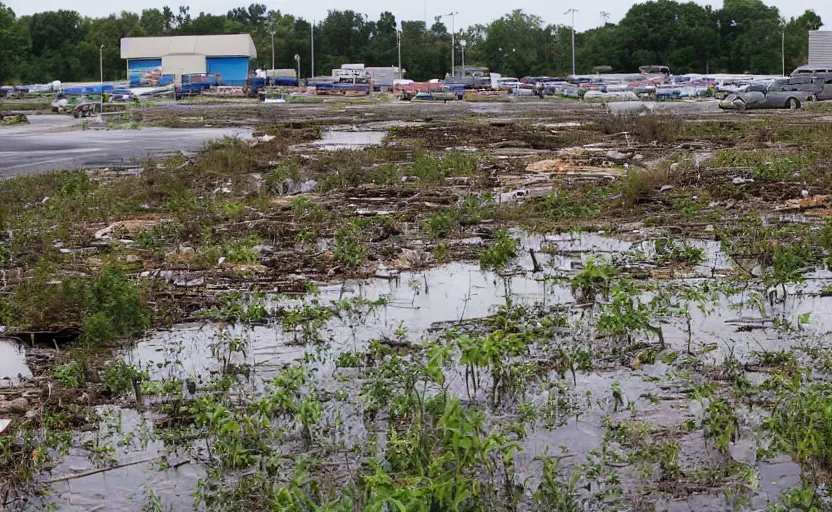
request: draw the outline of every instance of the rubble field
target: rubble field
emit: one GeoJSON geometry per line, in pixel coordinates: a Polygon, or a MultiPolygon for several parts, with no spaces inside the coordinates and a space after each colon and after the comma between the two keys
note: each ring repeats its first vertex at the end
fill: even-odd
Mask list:
{"type": "Polygon", "coordinates": [[[706,103],[606,105],[561,101],[432,105],[340,103],[284,106],[161,105],[132,110],[133,129],[236,128],[251,130],[251,136],[210,142],[200,152],[111,167],[8,177],[0,187],[0,510],[433,511],[537,511],[828,510],[832,505],[828,484],[832,441],[832,338],[832,121],[823,110],[725,115],[706,103]]]}

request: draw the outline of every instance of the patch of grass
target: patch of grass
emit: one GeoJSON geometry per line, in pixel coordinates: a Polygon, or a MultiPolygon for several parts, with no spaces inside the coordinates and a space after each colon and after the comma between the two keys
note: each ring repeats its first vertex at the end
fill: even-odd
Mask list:
{"type": "Polygon", "coordinates": [[[73,361],[68,363],[55,366],[52,370],[52,377],[56,380],[63,386],[67,388],[79,388],[85,386],[87,380],[86,373],[83,363],[77,361],[73,361]]]}
{"type": "Polygon", "coordinates": [[[784,154],[780,151],[768,150],[743,151],[733,150],[724,150],[717,153],[713,159],[709,160],[707,164],[712,167],[723,168],[748,168],[753,179],[763,181],[778,181],[798,179],[814,165],[818,158],[818,154],[811,150],[788,154],[784,154]]]}
{"type": "Polygon", "coordinates": [[[122,269],[114,265],[106,266],[97,277],[91,279],[76,277],[56,277],[52,267],[42,263],[31,280],[25,282],[14,291],[17,302],[13,315],[21,327],[47,328],[79,326],[83,329],[82,341],[92,344],[106,343],[121,337],[130,337],[138,334],[148,327],[149,319],[140,290],[136,284],[128,279],[122,269]]]}
{"type": "Polygon", "coordinates": [[[241,264],[252,265],[260,262],[260,254],[253,248],[261,243],[260,239],[254,236],[251,236],[242,240],[231,241],[226,244],[224,249],[228,262],[234,264],[241,264]]]}
{"type": "Polygon", "coordinates": [[[475,154],[457,151],[435,153],[418,151],[414,155],[414,159],[411,173],[423,183],[443,183],[446,177],[457,176],[473,176],[476,172],[479,161],[479,157],[475,154]]]}
{"type": "Polygon", "coordinates": [[[297,183],[301,178],[301,173],[300,166],[295,160],[291,160],[282,163],[274,170],[270,172],[263,177],[263,182],[266,192],[273,194],[280,195],[288,193],[287,182],[289,180],[297,183]]]}
{"type": "Polygon", "coordinates": [[[594,217],[600,214],[601,209],[594,197],[588,197],[578,191],[573,191],[562,189],[556,189],[546,196],[534,199],[531,203],[530,207],[536,213],[540,213],[553,220],[564,220],[586,218],[594,217]]]}

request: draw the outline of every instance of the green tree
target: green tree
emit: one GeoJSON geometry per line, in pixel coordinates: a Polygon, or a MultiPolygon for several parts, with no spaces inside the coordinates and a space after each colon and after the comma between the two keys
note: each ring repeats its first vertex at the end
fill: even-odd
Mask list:
{"type": "Polygon", "coordinates": [[[16,21],[16,17],[13,10],[0,3],[0,83],[6,83],[12,79],[17,78],[18,65],[22,54],[26,51],[27,42],[16,21]]]}
{"type": "Polygon", "coordinates": [[[546,51],[550,37],[544,33],[542,18],[538,16],[527,14],[518,9],[490,23],[487,30],[485,39],[481,44],[481,54],[490,69],[501,70],[503,74],[516,76],[531,75],[541,75],[551,72],[551,67],[546,65],[546,51]]]}
{"type": "Polygon", "coordinates": [[[812,10],[808,10],[802,16],[795,18],[791,18],[785,27],[786,65],[786,73],[789,73],[799,66],[807,64],[808,60],[808,35],[810,30],[818,30],[823,24],[821,18],[812,10]]]}
{"type": "Polygon", "coordinates": [[[761,0],[725,0],[723,8],[715,13],[720,33],[719,42],[719,55],[720,69],[727,72],[733,72],[767,74],[779,74],[781,70],[781,55],[780,48],[782,28],[779,10],[775,7],[766,6],[761,0]]]}

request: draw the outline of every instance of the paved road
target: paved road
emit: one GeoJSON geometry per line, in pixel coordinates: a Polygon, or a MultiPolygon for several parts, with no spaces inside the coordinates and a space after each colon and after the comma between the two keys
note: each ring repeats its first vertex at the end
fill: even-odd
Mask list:
{"type": "Polygon", "coordinates": [[[195,152],[210,141],[228,136],[245,138],[250,136],[250,131],[243,129],[216,129],[210,128],[190,129],[144,128],[137,130],[106,130],[93,128],[81,130],[78,121],[65,116],[30,116],[31,125],[16,125],[0,128],[0,178],[23,174],[68,169],[137,165],[144,159],[170,156],[181,152],[195,152]]]}

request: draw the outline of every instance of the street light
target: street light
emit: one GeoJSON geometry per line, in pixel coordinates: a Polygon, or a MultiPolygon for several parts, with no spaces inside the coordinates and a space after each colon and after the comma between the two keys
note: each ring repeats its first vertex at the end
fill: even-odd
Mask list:
{"type": "Polygon", "coordinates": [[[450,16],[452,19],[452,29],[451,33],[452,37],[451,54],[451,63],[452,71],[451,75],[453,79],[455,76],[455,15],[459,14],[459,12],[455,11],[450,13],[442,15],[442,17],[450,16]]]}
{"type": "Polygon", "coordinates": [[[103,85],[104,87],[103,80],[103,50],[104,46],[103,43],[100,47],[100,114],[104,115],[103,114],[103,100],[104,92],[103,85]]]}
{"type": "Polygon", "coordinates": [[[314,42],[314,27],[315,21],[314,18],[310,27],[311,45],[311,77],[314,78],[315,76],[315,65],[314,42]]]}
{"type": "Polygon", "coordinates": [[[553,49],[552,53],[553,59],[553,74],[557,74],[557,56],[558,49],[557,38],[558,34],[557,30],[553,27],[550,32],[553,39],[553,49]]]}
{"type": "Polygon", "coordinates": [[[572,76],[576,75],[575,54],[575,14],[579,10],[572,8],[565,12],[564,15],[572,13],[572,76]]]}
{"type": "Polygon", "coordinates": [[[402,32],[401,30],[397,30],[397,38],[398,60],[398,68],[399,80],[403,80],[402,65],[401,52],[402,32]]]}
{"type": "Polygon", "coordinates": [[[272,73],[274,76],[275,62],[275,42],[274,38],[275,34],[275,32],[273,29],[270,31],[271,35],[271,40],[272,62],[272,66],[271,64],[272,73]]]}
{"type": "Polygon", "coordinates": [[[461,40],[460,42],[462,57],[462,75],[463,79],[466,75],[465,68],[465,49],[467,45],[467,41],[465,40],[461,40]]]}
{"type": "Polygon", "coordinates": [[[786,22],[785,18],[781,18],[782,34],[781,44],[782,66],[782,76],[786,77],[785,54],[785,38],[786,22]]]}

